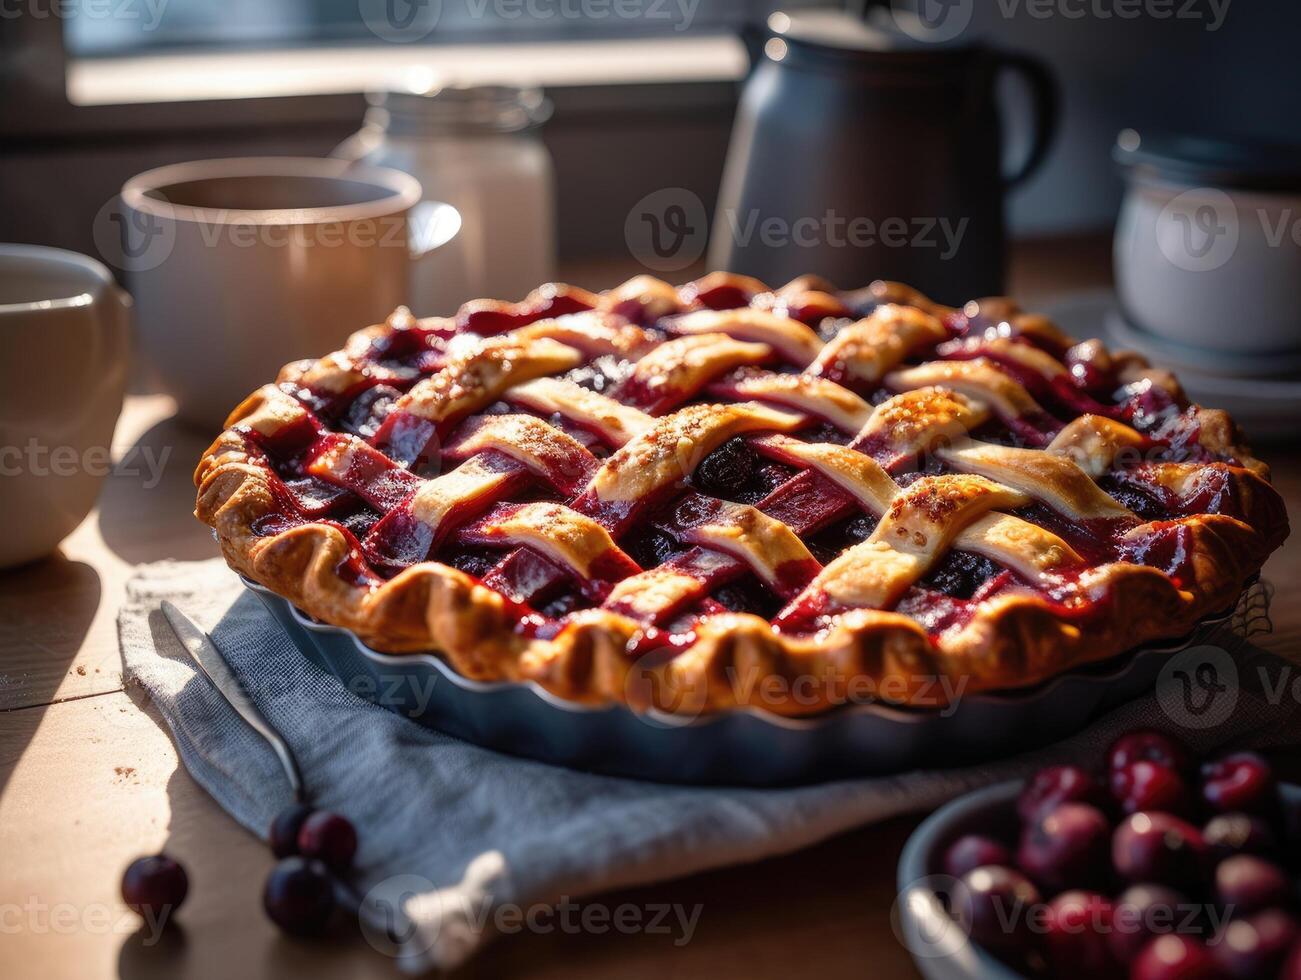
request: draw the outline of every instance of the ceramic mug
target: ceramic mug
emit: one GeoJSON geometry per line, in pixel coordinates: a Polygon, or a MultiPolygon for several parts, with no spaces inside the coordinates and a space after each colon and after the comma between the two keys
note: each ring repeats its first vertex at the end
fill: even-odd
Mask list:
{"type": "Polygon", "coordinates": [[[212,429],[246,396],[290,361],[338,349],[351,332],[384,320],[393,309],[407,302],[410,264],[420,236],[411,226],[422,188],[414,178],[394,170],[312,158],[241,158],[184,163],[148,171],[129,180],[121,191],[123,263],[136,304],[142,348],[164,389],[176,399],[179,418],[212,429]]]}
{"type": "Polygon", "coordinates": [[[130,300],[99,261],[72,252],[38,246],[0,244],[0,459],[0,567],[12,567],[48,555],[89,513],[111,464],[110,444],[124,396],[128,369],[130,300]]]}

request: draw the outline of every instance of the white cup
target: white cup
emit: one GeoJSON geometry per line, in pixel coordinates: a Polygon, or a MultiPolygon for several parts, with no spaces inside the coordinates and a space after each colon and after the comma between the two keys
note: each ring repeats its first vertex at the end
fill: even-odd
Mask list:
{"type": "Polygon", "coordinates": [[[177,401],[179,418],[210,428],[219,427],[228,413],[253,389],[273,378],[284,363],[337,349],[351,332],[382,320],[406,301],[414,238],[410,214],[422,196],[418,181],[403,172],[328,159],[300,158],[246,158],[190,162],[152,170],[130,179],[122,190],[123,265],[136,303],[142,349],[164,387],[177,401]]]}
{"type": "Polygon", "coordinates": [[[0,567],[14,566],[48,555],[88,514],[111,466],[110,445],[124,395],[128,370],[130,300],[101,263],[82,255],[54,248],[0,244],[0,444],[0,567]]]}

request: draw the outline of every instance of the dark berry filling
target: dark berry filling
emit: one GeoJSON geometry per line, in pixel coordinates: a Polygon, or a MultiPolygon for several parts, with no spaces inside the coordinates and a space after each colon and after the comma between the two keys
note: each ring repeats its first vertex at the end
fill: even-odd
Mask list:
{"type": "Polygon", "coordinates": [[[747,575],[717,589],[713,594],[713,598],[728,610],[734,612],[753,614],[765,619],[771,619],[779,610],[782,604],[779,598],[753,575],[747,575]]]}
{"type": "Polygon", "coordinates": [[[811,553],[824,565],[833,560],[846,549],[866,539],[876,527],[878,520],[872,515],[861,513],[839,521],[808,537],[805,542],[811,553]]]}
{"type": "Polygon", "coordinates": [[[646,526],[635,530],[623,543],[624,551],[644,569],[656,567],[665,563],[674,555],[681,552],[683,548],[672,536],[653,526],[646,526]]]}
{"type": "Polygon", "coordinates": [[[923,579],[922,583],[954,598],[970,599],[985,582],[999,572],[999,566],[987,558],[973,553],[954,549],[950,551],[923,579]]]}

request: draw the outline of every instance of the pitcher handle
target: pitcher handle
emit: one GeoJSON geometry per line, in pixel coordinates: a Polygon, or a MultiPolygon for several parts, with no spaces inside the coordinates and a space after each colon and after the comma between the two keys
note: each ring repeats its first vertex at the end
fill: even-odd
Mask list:
{"type": "Polygon", "coordinates": [[[1009,188],[1018,185],[1038,170],[1046,157],[1057,131],[1059,119],[1059,86],[1055,76],[1045,63],[1034,57],[1019,53],[999,52],[996,56],[996,71],[1008,71],[1021,76],[1029,86],[1033,112],[1033,134],[1029,150],[1021,164],[1003,178],[1004,187],[1009,188]]]}

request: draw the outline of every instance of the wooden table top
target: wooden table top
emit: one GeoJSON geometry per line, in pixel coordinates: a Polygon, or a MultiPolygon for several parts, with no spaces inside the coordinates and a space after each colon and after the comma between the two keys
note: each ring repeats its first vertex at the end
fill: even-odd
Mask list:
{"type": "MultiPolygon", "coordinates": [[[[191,466],[210,438],[170,421],[171,401],[162,395],[134,395],[128,398],[114,441],[121,470],[107,480],[98,507],[50,559],[0,576],[0,975],[87,979],[113,976],[278,977],[302,971],[322,977],[395,977],[396,969],[355,936],[312,945],[282,937],[260,912],[260,887],[273,862],[266,847],[231,821],[187,775],[157,714],[123,686],[115,628],[117,610],[134,564],[165,558],[196,560],[216,554],[210,535],[192,516],[191,466]],[[192,887],[180,921],[161,944],[149,944],[117,896],[121,871],[132,858],[164,848],[188,868],[192,887]],[[148,460],[162,461],[161,480],[151,481],[148,460]]],[[[856,831],[794,855],[600,897],[602,905],[702,904],[698,928],[685,946],[666,934],[523,933],[497,940],[460,972],[465,976],[647,977],[734,974],[780,978],[801,971],[892,977],[918,975],[889,925],[898,852],[917,819],[910,816],[856,831]]],[[[1013,291],[1035,303],[1080,286],[1106,284],[1105,253],[1094,244],[1021,249],[1014,270],[1013,291]]],[[[1272,559],[1264,574],[1275,583],[1274,633],[1259,642],[1272,650],[1295,652],[1301,631],[1301,546],[1291,543],[1272,559]]],[[[1273,447],[1263,452],[1289,505],[1301,503],[1301,452],[1273,447]]],[[[622,271],[606,268],[570,280],[600,287],[617,281],[622,271]]]]}

